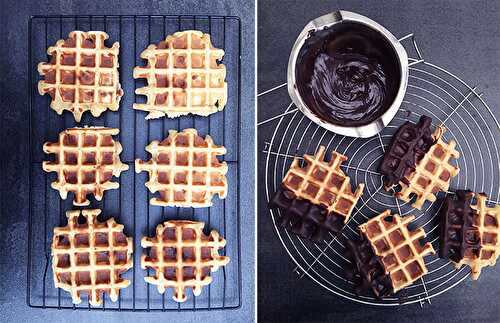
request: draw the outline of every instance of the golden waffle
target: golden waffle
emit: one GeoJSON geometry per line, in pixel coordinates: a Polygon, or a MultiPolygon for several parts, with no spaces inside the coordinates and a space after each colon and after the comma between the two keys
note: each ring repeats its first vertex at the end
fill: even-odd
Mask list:
{"type": "Polygon", "coordinates": [[[154,270],[156,275],[145,277],[146,282],[156,285],[159,293],[163,294],[167,288],[174,288],[173,299],[178,302],[186,301],[186,289],[191,288],[195,296],[200,295],[202,287],[212,283],[210,272],[215,272],[220,266],[224,266],[230,261],[229,257],[219,255],[217,251],[225,246],[226,242],[214,229],[209,236],[203,234],[204,223],[189,221],[175,220],[165,222],[157,226],[155,238],[143,237],[140,244],[144,248],[150,248],[149,255],[142,254],[141,265],[142,269],[150,268],[154,270]]]}
{"type": "Polygon", "coordinates": [[[153,157],[146,162],[139,159],[135,160],[135,172],[148,171],[150,180],[145,184],[152,193],[159,192],[159,197],[151,198],[151,204],[163,206],[192,207],[207,207],[212,205],[212,197],[217,193],[222,200],[227,196],[227,180],[225,175],[228,170],[227,162],[219,162],[217,156],[226,154],[226,149],[222,146],[215,145],[211,137],[207,135],[204,139],[198,135],[196,129],[186,129],[179,133],[174,130],[169,130],[169,136],[162,141],[153,141],[145,148],[153,157]]]}
{"type": "Polygon", "coordinates": [[[477,280],[483,267],[490,266],[494,266],[500,254],[500,205],[490,208],[486,206],[487,197],[483,194],[476,194],[476,205],[471,204],[470,206],[475,212],[473,220],[473,225],[476,230],[468,232],[464,232],[465,236],[465,242],[470,245],[479,244],[480,248],[465,248],[463,256],[460,262],[456,263],[457,268],[464,264],[470,266],[472,279],[477,280]]]}
{"type": "Polygon", "coordinates": [[[133,78],[146,78],[148,85],[136,90],[136,94],[147,96],[147,103],[134,103],[133,108],[149,112],[147,119],[157,118],[165,116],[172,118],[191,113],[198,115],[205,116],[222,110],[227,103],[227,85],[225,81],[226,69],[224,65],[217,62],[224,57],[224,50],[213,47],[209,35],[196,30],[190,30],[174,33],[158,44],[149,45],[141,54],[141,58],[147,60],[148,64],[143,67],[134,67],[133,78]]]}
{"type": "Polygon", "coordinates": [[[94,117],[97,117],[108,108],[113,111],[118,111],[120,100],[123,94],[119,80],[118,65],[119,43],[115,42],[111,48],[106,47],[104,43],[109,36],[105,32],[97,31],[84,32],[80,31],[72,31],[67,40],[57,40],[56,45],[48,48],[47,52],[51,57],[50,62],[38,63],[38,73],[45,78],[38,83],[39,94],[43,95],[47,93],[52,97],[51,106],[59,115],[65,110],[72,112],[76,121],[80,122],[82,114],[86,111],[90,111],[94,117]]]}
{"type": "Polygon", "coordinates": [[[430,254],[434,254],[435,252],[431,244],[427,242],[423,247],[419,241],[425,237],[425,231],[421,228],[411,231],[408,228],[408,224],[414,220],[415,216],[409,216],[402,218],[398,215],[391,215],[389,210],[387,210],[376,217],[371,219],[366,223],[359,226],[360,230],[370,242],[376,255],[379,256],[387,274],[390,275],[393,286],[394,293],[410,285],[428,272],[423,257],[430,254]]]}
{"type": "Polygon", "coordinates": [[[70,293],[74,304],[81,304],[81,293],[86,292],[89,297],[89,303],[94,306],[100,305],[102,301],[102,295],[105,291],[113,302],[117,301],[120,289],[130,285],[130,280],[122,279],[120,275],[132,267],[132,259],[133,245],[132,238],[127,238],[123,232],[124,226],[116,223],[112,217],[103,223],[97,220],[97,216],[102,212],[98,209],[81,210],[81,216],[86,220],[84,224],[79,223],[80,210],[67,211],[68,225],[64,227],[55,227],[52,245],[52,264],[55,286],[70,293]]]}
{"type": "Polygon", "coordinates": [[[341,215],[345,218],[346,223],[364,189],[364,184],[358,184],[355,194],[351,192],[350,178],[340,169],[340,165],[348,158],[332,150],[332,157],[329,163],[324,161],[325,153],[325,147],[320,145],[319,149],[314,156],[308,155],[304,155],[304,159],[306,164],[303,168],[299,164],[299,159],[295,158],[283,180],[284,187],[293,192],[299,198],[308,200],[314,204],[325,206],[329,212],[334,212],[341,215]]]}
{"type": "Polygon", "coordinates": [[[412,206],[420,210],[426,201],[434,202],[436,198],[435,194],[441,191],[447,191],[452,177],[455,177],[459,172],[459,168],[451,164],[451,158],[459,158],[459,152],[455,149],[456,143],[454,140],[450,140],[449,144],[442,140],[442,136],[445,130],[445,127],[438,127],[433,135],[436,141],[422,159],[418,162],[414,171],[407,175],[400,182],[401,190],[394,195],[399,198],[407,202],[411,199],[411,195],[416,195],[416,199],[412,206]]]}
{"type": "Polygon", "coordinates": [[[114,176],[118,177],[122,171],[128,170],[128,166],[121,162],[119,156],[122,150],[121,144],[113,140],[112,136],[118,134],[120,130],[113,128],[89,127],[67,129],[59,134],[59,141],[54,143],[46,142],[43,147],[44,152],[48,154],[55,154],[55,161],[43,161],[43,170],[47,172],[57,172],[59,178],[50,185],[59,192],[62,199],[66,199],[69,191],[75,193],[73,205],[84,206],[91,204],[86,194],[94,194],[96,200],[101,200],[105,190],[119,188],[119,183],[109,181],[114,176]]]}

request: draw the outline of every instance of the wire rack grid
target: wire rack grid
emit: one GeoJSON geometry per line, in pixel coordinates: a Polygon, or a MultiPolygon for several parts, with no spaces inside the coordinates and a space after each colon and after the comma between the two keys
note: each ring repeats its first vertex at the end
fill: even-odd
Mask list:
{"type": "Polygon", "coordinates": [[[28,234],[27,302],[30,307],[42,308],[131,311],[187,311],[235,309],[241,306],[241,289],[240,190],[240,160],[241,76],[241,25],[239,17],[231,16],[114,15],[110,16],[31,16],[28,26],[29,36],[28,78],[30,122],[30,204],[28,234]],[[43,172],[40,164],[45,158],[41,145],[47,141],[56,141],[59,131],[78,125],[108,126],[121,129],[117,139],[124,149],[120,157],[130,168],[119,177],[120,189],[106,191],[102,201],[91,200],[90,207],[102,208],[103,220],[112,216],[125,226],[125,233],[134,238],[133,268],[121,276],[132,281],[130,287],[121,290],[118,301],[113,304],[106,294],[101,307],[92,307],[85,301],[78,305],[72,304],[69,294],[55,288],[52,279],[50,248],[53,227],[66,225],[65,212],[73,208],[71,194],[67,200],[61,200],[58,193],[49,186],[56,176],[43,172]],[[145,98],[134,94],[134,90],[145,85],[145,80],[133,80],[132,67],[144,65],[138,54],[151,43],[156,43],[175,31],[196,29],[210,34],[214,46],[226,50],[223,62],[227,67],[228,101],[224,110],[209,117],[190,116],[173,119],[165,118],[145,121],[146,113],[132,110],[132,104],[144,102],[145,98]],[[61,117],[49,108],[49,98],[38,95],[36,63],[47,60],[46,49],[60,39],[65,38],[71,30],[102,30],[110,35],[109,43],[116,41],[120,43],[119,67],[120,71],[120,80],[124,93],[119,112],[106,111],[97,119],[86,113],[79,124],[75,123],[73,116],[66,111],[61,117]],[[144,147],[151,141],[164,139],[170,129],[182,130],[186,128],[196,128],[201,135],[210,134],[216,143],[224,145],[228,151],[224,158],[228,165],[228,195],[225,200],[214,199],[214,207],[201,209],[185,208],[165,208],[149,205],[151,194],[144,185],[147,179],[147,173],[136,174],[134,168],[134,158],[149,159],[144,147]],[[151,272],[140,269],[140,257],[143,251],[140,245],[141,236],[154,234],[156,225],[168,219],[187,219],[205,222],[205,234],[215,228],[228,242],[221,254],[231,257],[231,262],[227,266],[212,274],[214,282],[203,289],[201,296],[188,295],[188,301],[182,304],[172,301],[172,290],[159,295],[154,286],[146,283],[143,278],[151,272]]]}
{"type": "MultiPolygon", "coordinates": [[[[476,87],[472,87],[452,73],[423,59],[412,34],[399,40],[412,40],[417,59],[410,59],[409,85],[402,105],[392,122],[379,134],[370,138],[354,138],[337,135],[318,126],[307,118],[291,103],[284,83],[259,94],[259,107],[266,107],[266,101],[274,105],[281,100],[286,109],[280,114],[261,121],[257,124],[263,127],[271,124],[275,127],[271,137],[266,139],[259,158],[265,158],[266,201],[268,202],[276,190],[294,158],[300,158],[304,154],[313,154],[320,145],[325,145],[328,151],[335,150],[347,156],[349,160],[341,166],[351,179],[353,186],[365,182],[365,191],[340,235],[347,239],[351,239],[358,235],[357,226],[387,209],[397,214],[417,216],[409,228],[422,227],[427,234],[427,238],[438,251],[439,235],[439,220],[437,216],[446,194],[452,194],[455,190],[467,188],[479,192],[485,192],[489,197],[489,203],[494,204],[500,200],[499,122],[476,87]],[[447,129],[444,140],[456,140],[460,158],[456,161],[461,173],[451,181],[450,191],[439,193],[437,202],[425,204],[422,210],[413,209],[410,202],[400,201],[383,189],[382,176],[377,170],[385,151],[398,127],[408,120],[416,123],[422,114],[432,117],[434,127],[442,123],[447,129]]],[[[428,274],[396,295],[379,300],[373,297],[356,294],[354,283],[345,278],[343,269],[350,261],[344,257],[346,247],[333,235],[317,245],[296,236],[279,226],[277,221],[281,216],[279,210],[269,210],[278,238],[296,265],[295,271],[300,278],[307,276],[316,283],[332,293],[359,303],[382,306],[395,306],[418,303],[422,306],[431,303],[431,299],[451,289],[467,278],[470,273],[469,267],[456,268],[448,261],[435,256],[426,256],[425,261],[429,270],[428,274]]]]}

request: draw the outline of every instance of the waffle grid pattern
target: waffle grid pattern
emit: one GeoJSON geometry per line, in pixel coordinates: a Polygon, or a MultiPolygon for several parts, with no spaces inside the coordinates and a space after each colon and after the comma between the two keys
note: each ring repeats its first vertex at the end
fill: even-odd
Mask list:
{"type": "Polygon", "coordinates": [[[97,117],[108,108],[113,111],[118,111],[120,100],[123,94],[119,80],[118,64],[119,43],[115,42],[111,48],[106,47],[104,43],[109,36],[104,32],[98,31],[83,32],[79,31],[74,31],[69,34],[69,39],[57,41],[55,46],[48,47],[47,54],[53,57],[49,63],[42,62],[38,66],[39,74],[45,78],[38,83],[39,93],[43,95],[48,93],[52,96],[51,107],[60,115],[65,109],[72,112],[76,121],[80,122],[82,115],[85,111],[91,111],[93,116],[97,117]]]}
{"type": "Polygon", "coordinates": [[[457,263],[457,267],[467,263],[471,268],[471,275],[474,280],[478,279],[482,268],[488,266],[494,266],[500,254],[500,205],[495,205],[495,207],[487,207],[486,204],[487,197],[483,194],[476,194],[476,204],[471,204],[470,206],[475,212],[473,226],[477,229],[479,237],[479,243],[480,247],[478,251],[478,255],[465,255],[459,263],[457,263]]]}
{"type": "Polygon", "coordinates": [[[120,275],[132,267],[132,258],[133,246],[132,239],[127,237],[123,233],[123,225],[117,224],[112,217],[104,223],[98,221],[97,216],[102,212],[98,209],[81,210],[81,214],[86,220],[86,224],[79,224],[78,219],[80,215],[80,210],[74,210],[66,212],[69,224],[65,227],[55,227],[52,245],[52,264],[55,286],[71,293],[73,304],[81,304],[81,292],[86,292],[89,296],[89,303],[93,306],[99,306],[102,302],[102,294],[107,291],[111,300],[116,303],[121,288],[125,288],[130,285],[130,280],[122,279],[120,275]]]}
{"type": "Polygon", "coordinates": [[[426,274],[428,271],[423,258],[424,256],[436,253],[429,242],[422,246],[419,241],[425,237],[425,231],[421,228],[411,231],[408,228],[408,224],[414,220],[415,216],[409,216],[402,218],[398,215],[391,215],[390,210],[386,210],[378,216],[359,226],[360,230],[370,242],[376,255],[380,257],[386,271],[390,275],[393,285],[394,293],[410,285],[416,280],[426,274]],[[385,219],[392,216],[391,220],[385,219]]]}
{"type": "Polygon", "coordinates": [[[436,139],[436,142],[418,163],[415,170],[408,175],[400,182],[401,189],[395,196],[404,201],[409,202],[412,194],[416,195],[416,199],[412,206],[420,210],[426,201],[434,202],[436,198],[435,194],[441,191],[447,191],[452,177],[458,176],[459,168],[451,164],[451,159],[455,159],[459,157],[459,153],[455,148],[457,144],[453,139],[448,144],[442,140],[442,136],[445,130],[443,127],[438,127],[432,136],[436,139]]]}
{"type": "Polygon", "coordinates": [[[119,156],[122,150],[121,144],[113,140],[112,136],[119,134],[119,129],[109,128],[91,127],[93,128],[70,128],[60,133],[58,142],[52,143],[45,143],[43,147],[44,152],[48,154],[55,154],[55,161],[44,161],[42,165],[44,172],[57,172],[59,178],[50,185],[59,192],[62,199],[66,199],[69,191],[75,194],[73,205],[84,206],[91,204],[86,195],[92,192],[97,200],[101,200],[105,190],[119,188],[119,183],[110,181],[112,176],[118,177],[122,171],[128,170],[128,166],[121,162],[119,156]]]}
{"type": "Polygon", "coordinates": [[[144,277],[146,282],[156,285],[159,293],[163,294],[167,288],[174,288],[173,299],[179,303],[187,300],[186,289],[191,288],[195,296],[201,295],[202,287],[212,283],[210,272],[216,272],[220,266],[225,266],[229,261],[229,257],[219,255],[218,250],[224,248],[226,242],[214,229],[208,237],[203,234],[204,223],[200,222],[179,221],[168,221],[157,226],[155,238],[143,237],[140,244],[144,248],[150,248],[150,256],[143,254],[141,258],[141,267],[145,269],[150,268],[155,270],[155,276],[144,277]]]}
{"type": "Polygon", "coordinates": [[[343,216],[346,223],[363,191],[364,187],[363,183],[359,184],[355,192],[351,192],[350,178],[340,169],[340,165],[348,158],[332,150],[332,157],[329,163],[324,161],[325,153],[325,147],[321,145],[314,156],[308,155],[304,155],[304,159],[306,164],[303,168],[299,164],[299,159],[295,158],[283,180],[283,184],[285,188],[291,191],[299,198],[306,199],[315,204],[325,206],[329,212],[334,212],[343,216]]]}
{"type": "Polygon", "coordinates": [[[204,139],[200,137],[195,129],[186,129],[179,133],[171,129],[168,137],[161,142],[154,141],[145,148],[152,156],[150,160],[146,162],[139,159],[135,160],[135,169],[137,173],[144,171],[149,172],[149,179],[145,184],[152,193],[160,192],[160,197],[153,197],[150,202],[154,205],[180,207],[207,207],[212,205],[212,198],[216,194],[223,200],[227,194],[227,183],[226,174],[228,170],[227,163],[218,161],[217,156],[226,154],[226,149],[222,146],[215,145],[211,137],[207,135],[204,139]]]}
{"type": "Polygon", "coordinates": [[[205,116],[222,110],[227,103],[227,85],[225,81],[226,69],[224,65],[217,62],[224,57],[224,50],[213,47],[209,35],[198,31],[191,30],[173,33],[157,45],[153,44],[141,53],[141,57],[149,62],[145,67],[134,67],[134,78],[146,78],[148,85],[136,90],[136,94],[147,96],[147,103],[134,103],[133,108],[149,112],[146,119],[158,118],[165,116],[172,118],[191,113],[198,115],[205,116]]]}

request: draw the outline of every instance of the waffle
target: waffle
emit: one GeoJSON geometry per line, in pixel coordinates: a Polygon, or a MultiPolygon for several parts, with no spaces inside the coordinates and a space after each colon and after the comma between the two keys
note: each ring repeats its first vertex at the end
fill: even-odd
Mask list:
{"type": "Polygon", "coordinates": [[[93,194],[97,200],[101,200],[105,190],[119,188],[119,183],[109,181],[114,176],[118,177],[122,171],[128,170],[128,166],[121,162],[119,156],[122,150],[120,143],[113,140],[112,136],[119,133],[119,129],[96,127],[87,127],[83,128],[73,128],[67,129],[60,133],[58,142],[44,144],[43,149],[46,154],[55,154],[55,161],[44,161],[42,167],[45,172],[57,172],[59,178],[51,184],[52,188],[58,190],[62,199],[66,199],[68,192],[74,193],[73,205],[84,206],[91,204],[86,195],[93,194]]]}
{"type": "Polygon", "coordinates": [[[280,187],[270,202],[270,208],[277,208],[281,210],[281,217],[279,222],[282,227],[289,229],[294,233],[303,238],[311,240],[314,242],[320,242],[329,237],[329,233],[336,235],[341,231],[344,223],[344,217],[333,212],[329,213],[324,206],[314,204],[307,200],[301,199],[297,199],[292,192],[280,187]]]}
{"type": "Polygon", "coordinates": [[[426,116],[422,116],[416,125],[408,121],[400,127],[393,137],[390,147],[387,150],[379,167],[379,171],[383,175],[384,185],[387,190],[395,186],[408,174],[414,171],[417,163],[422,159],[425,154],[435,142],[432,136],[431,125],[432,119],[426,116]]]}
{"type": "Polygon", "coordinates": [[[151,198],[151,204],[163,206],[184,207],[207,207],[212,205],[212,197],[216,194],[223,200],[227,194],[227,183],[226,174],[228,170],[227,163],[218,161],[217,156],[226,154],[226,149],[222,146],[216,146],[211,137],[207,135],[204,139],[198,135],[196,129],[186,129],[179,133],[174,130],[169,130],[169,136],[161,142],[153,141],[145,148],[153,157],[146,162],[139,159],[135,160],[135,169],[137,173],[144,171],[149,172],[149,181],[145,184],[152,193],[159,192],[159,197],[151,198]]]}
{"type": "Polygon", "coordinates": [[[123,225],[117,224],[112,217],[105,222],[98,222],[97,217],[102,211],[98,209],[81,210],[81,216],[85,219],[85,223],[79,223],[80,210],[67,211],[68,225],[64,227],[55,227],[52,245],[52,268],[54,276],[54,281],[56,288],[61,288],[70,293],[74,304],[81,304],[81,292],[88,293],[89,302],[93,307],[102,304],[102,294],[106,292],[113,302],[117,301],[120,289],[130,285],[130,281],[122,278],[120,275],[132,267],[132,259],[133,245],[132,238],[127,238],[123,232],[123,225]]]}
{"type": "Polygon", "coordinates": [[[50,106],[60,115],[65,110],[72,112],[76,121],[80,122],[82,115],[85,111],[90,111],[94,117],[97,117],[108,108],[113,111],[118,111],[120,100],[123,94],[119,80],[118,65],[119,43],[115,42],[111,48],[106,47],[104,43],[108,36],[105,32],[97,31],[84,32],[80,31],[72,31],[66,40],[57,40],[56,45],[48,48],[47,52],[51,57],[51,61],[39,63],[38,68],[39,74],[45,78],[37,83],[40,95],[49,94],[52,99],[50,106]]]}
{"type": "Polygon", "coordinates": [[[140,244],[144,248],[150,248],[149,255],[142,254],[141,265],[142,269],[150,268],[154,270],[156,275],[145,277],[146,282],[156,285],[159,293],[163,294],[168,287],[174,290],[173,299],[179,303],[187,300],[186,289],[191,288],[195,296],[200,295],[202,287],[210,284],[213,280],[209,273],[217,271],[219,267],[224,266],[230,261],[229,257],[219,255],[217,251],[225,246],[226,242],[214,229],[209,236],[203,234],[204,223],[199,222],[176,220],[178,221],[167,221],[157,226],[155,238],[143,237],[140,244]]]}
{"type": "Polygon", "coordinates": [[[340,168],[340,164],[347,160],[348,158],[334,151],[333,150],[330,162],[324,162],[325,152],[325,147],[320,145],[319,149],[314,156],[308,155],[304,155],[304,159],[306,163],[304,167],[299,166],[299,159],[295,158],[283,180],[283,186],[294,194],[298,198],[308,200],[314,204],[325,206],[328,212],[333,212],[344,217],[346,223],[364,189],[364,184],[359,184],[354,194],[351,190],[350,179],[340,168]]]}
{"type": "Polygon", "coordinates": [[[440,256],[452,260],[458,269],[464,264],[471,267],[471,273],[472,279],[477,280],[483,267],[490,266],[494,266],[500,254],[500,205],[490,208],[486,206],[486,196],[483,194],[476,194],[476,205],[471,204],[473,198],[475,194],[469,191],[456,191],[456,197],[447,196],[444,207],[441,214],[442,224],[440,256]]]}
{"type": "Polygon", "coordinates": [[[344,268],[344,271],[348,280],[354,283],[356,287],[356,293],[359,295],[369,293],[371,293],[379,299],[393,294],[393,288],[390,275],[386,274],[384,266],[379,257],[375,254],[369,241],[363,235],[361,238],[355,241],[351,240],[347,240],[345,244],[347,248],[345,255],[347,259],[350,259],[350,264],[344,268]]]}
{"type": "Polygon", "coordinates": [[[218,62],[223,59],[224,51],[213,47],[209,35],[196,30],[190,30],[174,33],[158,44],[149,45],[141,54],[141,58],[147,60],[148,64],[143,67],[134,67],[133,78],[143,78],[147,80],[148,85],[136,90],[136,94],[147,96],[147,103],[137,103],[133,105],[134,109],[143,110],[149,112],[146,119],[158,118],[165,116],[172,118],[191,113],[198,115],[205,116],[222,110],[227,103],[227,85],[225,81],[226,67],[218,62]]]}
{"type": "Polygon", "coordinates": [[[395,193],[395,196],[408,203],[411,199],[411,195],[415,195],[416,199],[412,206],[420,210],[426,201],[434,202],[436,199],[436,194],[440,191],[447,191],[452,177],[458,176],[459,168],[451,164],[451,159],[459,157],[459,153],[455,148],[456,142],[451,139],[449,144],[442,140],[442,136],[445,130],[442,126],[437,128],[433,135],[436,142],[431,146],[429,150],[416,165],[415,171],[408,174],[400,181],[401,190],[395,193]]]}
{"type": "Polygon", "coordinates": [[[428,272],[423,257],[427,255],[435,253],[431,243],[426,243],[423,247],[419,241],[425,237],[425,233],[422,228],[411,231],[408,228],[408,224],[414,220],[415,216],[410,216],[402,218],[398,215],[391,215],[388,209],[378,216],[359,226],[361,232],[371,244],[373,250],[381,261],[386,273],[390,275],[394,293],[410,285],[428,272]]]}

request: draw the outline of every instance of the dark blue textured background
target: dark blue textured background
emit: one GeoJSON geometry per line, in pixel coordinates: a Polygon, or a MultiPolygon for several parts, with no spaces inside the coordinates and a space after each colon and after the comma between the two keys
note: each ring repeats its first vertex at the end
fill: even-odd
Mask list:
{"type": "Polygon", "coordinates": [[[0,242],[0,270],[4,278],[0,281],[0,322],[50,321],[55,322],[64,322],[78,320],[82,322],[116,322],[127,320],[138,322],[147,322],[155,320],[192,322],[199,321],[231,321],[246,322],[253,321],[254,309],[254,164],[253,156],[254,142],[254,5],[247,1],[89,1],[83,2],[58,0],[54,1],[2,1],[1,16],[1,38],[2,42],[0,68],[2,75],[0,90],[2,106],[0,151],[1,173],[8,174],[0,178],[1,193],[0,242]],[[242,115],[242,156],[247,156],[241,160],[242,201],[241,209],[245,211],[240,215],[242,234],[242,306],[239,310],[193,313],[189,312],[177,313],[131,313],[43,310],[31,309],[26,304],[26,266],[28,202],[28,124],[27,69],[27,29],[29,16],[45,14],[86,15],[99,14],[191,14],[236,15],[242,19],[242,56],[241,85],[242,99],[241,103],[242,115]]]}
{"type": "MultiPolygon", "coordinates": [[[[500,113],[500,1],[437,1],[433,0],[403,1],[390,0],[380,1],[357,0],[335,1],[312,1],[292,0],[282,1],[260,0],[258,7],[258,94],[286,81],[286,68],[289,53],[297,36],[308,21],[332,11],[340,9],[357,12],[376,20],[398,37],[414,33],[425,59],[454,73],[471,85],[476,85],[498,120],[500,113]]],[[[258,317],[261,322],[312,322],[324,321],[333,322],[500,322],[500,263],[494,268],[486,268],[478,281],[474,282],[468,279],[449,291],[432,299],[432,305],[426,304],[422,310],[418,304],[395,308],[382,308],[357,304],[334,295],[306,277],[300,279],[293,270],[296,266],[285,251],[274,229],[265,200],[265,191],[259,193],[258,220],[258,317]]],[[[278,119],[258,128],[258,166],[260,170],[258,177],[258,187],[264,187],[265,165],[265,141],[269,141],[278,119]]],[[[258,106],[258,121],[265,120],[284,111],[287,102],[278,100],[273,104],[258,106]]],[[[274,97],[286,96],[286,89],[280,89],[274,97]]],[[[481,141],[480,145],[489,144],[481,141]]]]}

